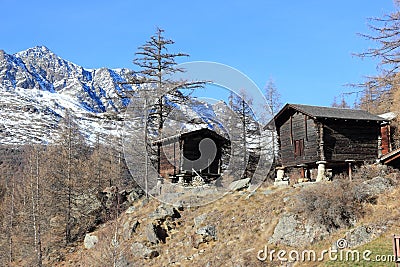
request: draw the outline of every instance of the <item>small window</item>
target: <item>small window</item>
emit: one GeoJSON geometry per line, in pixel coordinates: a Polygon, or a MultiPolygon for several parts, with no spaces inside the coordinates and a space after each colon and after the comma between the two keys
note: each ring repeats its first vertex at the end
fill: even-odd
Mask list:
{"type": "Polygon", "coordinates": [[[304,155],[304,139],[299,139],[301,140],[295,140],[295,152],[294,150],[295,157],[305,156],[304,155]]]}

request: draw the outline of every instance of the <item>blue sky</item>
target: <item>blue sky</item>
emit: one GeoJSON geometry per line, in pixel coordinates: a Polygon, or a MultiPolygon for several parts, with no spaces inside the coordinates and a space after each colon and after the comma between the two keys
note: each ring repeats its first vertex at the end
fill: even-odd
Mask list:
{"type": "Polygon", "coordinates": [[[376,63],[372,60],[362,60],[351,55],[355,52],[361,52],[376,45],[362,38],[356,33],[368,33],[367,18],[381,16],[394,10],[393,0],[330,0],[280,1],[276,0],[242,1],[164,1],[160,0],[142,1],[117,0],[111,1],[84,1],[78,0],[60,1],[0,0],[1,11],[0,22],[0,48],[11,54],[38,45],[44,45],[63,58],[88,68],[108,67],[113,68],[127,67],[134,68],[132,61],[137,47],[141,45],[154,33],[157,26],[165,29],[166,36],[176,41],[173,51],[181,51],[191,54],[190,61],[202,60],[219,62],[236,68],[252,79],[260,89],[264,88],[269,79],[273,79],[282,96],[282,101],[318,105],[330,105],[337,94],[354,90],[343,85],[363,81],[363,76],[374,74],[376,70],[376,63]]]}

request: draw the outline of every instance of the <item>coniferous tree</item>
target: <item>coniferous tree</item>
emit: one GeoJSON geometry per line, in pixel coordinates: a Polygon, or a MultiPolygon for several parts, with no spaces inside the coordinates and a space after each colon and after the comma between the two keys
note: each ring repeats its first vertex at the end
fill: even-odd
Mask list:
{"type": "Polygon", "coordinates": [[[267,83],[266,87],[265,88],[264,94],[266,101],[267,107],[263,107],[267,110],[267,114],[268,122],[274,116],[275,116],[278,111],[282,108],[281,96],[273,80],[271,78],[267,83]]]}
{"type": "Polygon", "coordinates": [[[34,239],[34,245],[33,245],[36,256],[36,263],[38,267],[42,266],[43,259],[42,244],[42,227],[43,223],[44,215],[42,204],[42,189],[43,179],[42,175],[40,171],[41,157],[41,151],[39,147],[35,147],[31,146],[28,152],[31,155],[28,159],[28,163],[30,170],[29,184],[31,203],[31,212],[32,224],[34,239]]]}
{"type": "MultiPolygon", "coordinates": [[[[175,43],[173,40],[165,38],[163,29],[157,28],[155,35],[151,36],[149,41],[138,48],[137,56],[132,62],[141,69],[132,73],[129,83],[139,87],[139,96],[146,99],[150,96],[157,98],[155,103],[146,102],[145,109],[151,110],[148,114],[149,123],[148,127],[155,126],[158,136],[162,136],[162,130],[164,126],[165,119],[172,110],[172,106],[170,102],[184,102],[187,98],[180,89],[194,89],[202,86],[205,82],[199,81],[176,80],[172,78],[174,74],[180,72],[184,72],[184,70],[177,67],[176,59],[183,57],[188,57],[188,54],[182,53],[172,53],[168,52],[169,46],[175,43]]],[[[158,144],[156,155],[157,172],[160,172],[160,162],[161,144],[158,144]]]]}
{"type": "Polygon", "coordinates": [[[273,121],[272,121],[274,117],[279,111],[282,107],[281,96],[275,84],[271,78],[267,84],[265,88],[264,94],[266,101],[266,107],[264,107],[266,119],[262,119],[264,123],[270,123],[267,128],[270,133],[271,138],[272,142],[271,143],[272,157],[273,157],[272,161],[276,164],[279,160],[279,147],[278,136],[275,130],[275,126],[273,121]]]}
{"type": "Polygon", "coordinates": [[[354,86],[361,87],[362,91],[353,93],[361,93],[361,97],[359,103],[359,107],[377,114],[392,111],[393,107],[397,107],[399,100],[395,98],[400,88],[399,84],[400,52],[400,5],[399,1],[395,1],[395,11],[380,18],[374,18],[370,19],[371,23],[369,26],[373,34],[361,34],[361,36],[371,41],[375,42],[377,46],[357,55],[363,58],[376,58],[379,62],[377,67],[379,72],[377,75],[367,77],[367,80],[363,83],[354,86]]]}
{"type": "Polygon", "coordinates": [[[243,89],[239,95],[231,93],[229,97],[229,105],[231,109],[236,115],[238,119],[231,121],[237,125],[230,125],[229,127],[233,134],[231,137],[231,143],[237,143],[237,145],[233,144],[231,153],[240,153],[241,163],[236,163],[240,170],[244,171],[243,177],[251,177],[257,164],[258,160],[258,153],[260,149],[259,137],[260,133],[260,126],[256,120],[255,115],[251,108],[252,100],[246,93],[243,89]],[[233,147],[237,147],[236,151],[233,147]]]}
{"type": "Polygon", "coordinates": [[[369,20],[373,22],[369,26],[373,33],[374,34],[360,34],[365,38],[377,43],[377,47],[371,48],[364,52],[357,55],[363,58],[370,57],[379,59],[378,69],[380,70],[379,75],[369,77],[368,81],[363,85],[369,88],[379,88],[384,91],[388,90],[397,85],[396,76],[399,71],[400,55],[400,41],[399,37],[400,31],[400,18],[399,1],[396,1],[395,6],[395,11],[380,18],[373,18],[369,20]]]}
{"type": "Polygon", "coordinates": [[[84,184],[85,186],[83,171],[86,167],[87,161],[89,154],[89,149],[84,139],[71,115],[67,112],[62,124],[61,136],[57,143],[48,148],[49,152],[49,163],[52,167],[49,171],[49,176],[51,180],[51,190],[49,193],[52,197],[51,207],[53,211],[53,216],[58,216],[63,218],[64,232],[63,237],[66,245],[72,242],[74,238],[72,231],[76,223],[77,218],[74,213],[77,210],[76,205],[84,184]]]}
{"type": "Polygon", "coordinates": [[[390,112],[396,113],[396,118],[391,122],[393,138],[393,148],[399,147],[400,141],[400,118],[399,120],[400,111],[400,57],[400,1],[394,1],[395,7],[394,11],[381,17],[370,19],[371,24],[369,25],[372,32],[371,34],[361,34],[361,36],[372,42],[376,43],[376,46],[369,49],[362,53],[356,54],[362,58],[373,58],[378,60],[378,75],[368,76],[365,82],[352,86],[361,87],[360,91],[351,92],[361,96],[357,104],[357,108],[361,108],[376,114],[380,114],[390,112]]]}
{"type": "Polygon", "coordinates": [[[341,108],[350,108],[350,107],[346,101],[343,95],[342,95],[340,99],[340,102],[338,102],[337,97],[334,97],[334,99],[331,105],[332,107],[341,108]]]}
{"type": "Polygon", "coordinates": [[[7,249],[0,243],[1,255],[7,250],[7,261],[2,257],[0,257],[1,265],[8,266],[12,266],[18,262],[27,266],[42,266],[43,258],[43,238],[42,240],[43,225],[47,224],[47,218],[44,207],[43,194],[42,188],[44,183],[43,170],[42,164],[43,158],[42,154],[43,150],[40,146],[29,145],[22,148],[24,152],[20,155],[22,162],[20,171],[9,173],[7,177],[4,181],[6,190],[2,198],[1,205],[1,211],[4,217],[2,218],[1,231],[7,234],[7,249]]]}
{"type": "Polygon", "coordinates": [[[138,129],[143,129],[143,133],[139,133],[139,136],[134,137],[137,145],[141,147],[145,148],[144,156],[142,150],[134,148],[127,148],[132,155],[128,158],[134,159],[135,163],[138,159],[144,159],[143,164],[133,164],[136,166],[130,166],[130,170],[134,173],[135,179],[140,186],[145,189],[146,197],[148,197],[149,190],[155,186],[157,177],[153,177],[152,171],[149,169],[151,163],[155,166],[158,173],[160,173],[161,165],[161,143],[154,144],[154,139],[162,137],[165,120],[173,109],[173,106],[177,103],[183,103],[187,100],[187,96],[182,91],[182,89],[190,89],[185,92],[190,92],[194,89],[203,86],[205,82],[201,81],[190,81],[174,78],[174,74],[185,71],[177,66],[176,59],[189,56],[184,53],[169,53],[169,46],[174,44],[173,40],[164,37],[164,30],[157,28],[156,33],[143,45],[139,47],[133,62],[140,70],[131,73],[131,77],[127,83],[134,86],[135,90],[123,93],[131,99],[130,112],[140,115],[134,118],[141,118],[140,126],[136,129],[135,134],[138,135],[138,129]]]}

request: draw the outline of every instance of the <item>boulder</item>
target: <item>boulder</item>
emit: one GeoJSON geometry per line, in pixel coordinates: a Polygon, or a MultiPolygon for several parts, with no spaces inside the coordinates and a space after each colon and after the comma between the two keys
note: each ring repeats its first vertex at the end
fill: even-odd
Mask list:
{"type": "Polygon", "coordinates": [[[117,206],[121,206],[122,203],[118,189],[116,186],[112,186],[104,189],[100,194],[102,201],[105,207],[109,210],[115,209],[117,206]]]}
{"type": "Polygon", "coordinates": [[[120,255],[117,259],[114,266],[117,267],[132,267],[137,266],[132,262],[128,261],[126,257],[124,255],[120,255]]]}
{"type": "Polygon", "coordinates": [[[127,214],[131,214],[135,212],[136,210],[137,209],[133,206],[131,206],[124,212],[127,214]]]}
{"type": "Polygon", "coordinates": [[[140,224],[138,220],[134,219],[130,219],[123,224],[122,233],[123,239],[126,240],[130,239],[132,236],[132,234],[136,232],[136,230],[140,224]]]}
{"type": "Polygon", "coordinates": [[[228,189],[231,191],[238,191],[243,189],[247,187],[248,187],[249,181],[250,183],[250,178],[244,178],[246,179],[242,179],[232,182],[233,183],[229,184],[228,189]]]}
{"type": "Polygon", "coordinates": [[[150,223],[146,225],[145,230],[145,234],[148,241],[152,244],[158,244],[160,241],[157,235],[157,233],[155,227],[152,223],[150,223]]]}
{"type": "Polygon", "coordinates": [[[300,220],[296,215],[288,213],[283,215],[279,220],[274,230],[273,234],[268,241],[271,244],[282,244],[293,247],[305,247],[308,245],[320,240],[325,236],[329,234],[323,226],[307,222],[303,223],[303,220],[300,220]]]}
{"type": "Polygon", "coordinates": [[[93,190],[92,192],[84,192],[80,194],[77,194],[75,197],[76,204],[73,210],[74,213],[78,215],[77,217],[82,214],[86,214],[86,215],[90,214],[94,215],[101,212],[102,208],[102,204],[100,200],[97,198],[96,194],[93,190]]]}
{"type": "Polygon", "coordinates": [[[144,194],[144,191],[140,188],[134,188],[136,189],[128,190],[127,189],[127,193],[128,193],[126,197],[128,203],[132,203],[136,201],[141,198],[144,194]]]}
{"type": "Polygon", "coordinates": [[[216,227],[212,225],[208,225],[198,229],[190,238],[190,242],[192,246],[193,247],[197,249],[199,248],[200,244],[205,243],[211,242],[212,241],[216,241],[217,239],[216,227]]]}
{"type": "Polygon", "coordinates": [[[360,246],[370,242],[381,235],[382,233],[386,231],[386,227],[384,226],[370,225],[361,225],[347,232],[345,236],[345,240],[346,240],[349,248],[352,248],[360,246]]]}
{"type": "Polygon", "coordinates": [[[147,259],[151,259],[159,256],[159,252],[156,250],[150,248],[141,243],[137,242],[134,242],[131,246],[131,251],[133,255],[133,256],[142,258],[147,259]]]}
{"type": "Polygon", "coordinates": [[[217,239],[216,227],[212,225],[207,225],[207,226],[200,228],[196,231],[196,234],[204,236],[203,237],[203,239],[205,242],[214,241],[217,239]]]}
{"type": "Polygon", "coordinates": [[[168,217],[175,218],[180,218],[180,214],[179,213],[173,206],[163,204],[165,205],[159,205],[161,206],[157,207],[155,211],[149,215],[149,217],[155,220],[164,220],[168,217]]]}
{"type": "Polygon", "coordinates": [[[84,247],[87,249],[92,249],[98,242],[98,237],[90,233],[86,234],[86,235],[84,239],[84,247]]]}

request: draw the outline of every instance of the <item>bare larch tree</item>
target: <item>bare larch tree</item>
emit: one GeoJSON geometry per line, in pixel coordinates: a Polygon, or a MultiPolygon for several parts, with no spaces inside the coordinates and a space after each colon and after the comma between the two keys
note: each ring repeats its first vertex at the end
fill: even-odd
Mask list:
{"type": "Polygon", "coordinates": [[[362,96],[360,102],[360,107],[375,113],[381,113],[390,111],[390,107],[394,105],[394,97],[399,88],[400,39],[400,18],[399,1],[395,1],[396,6],[395,11],[380,18],[371,18],[369,26],[373,34],[360,34],[366,39],[377,43],[377,46],[369,49],[362,53],[356,54],[362,58],[374,58],[379,60],[378,67],[378,74],[373,76],[368,76],[366,82],[356,85],[362,88],[362,96]]]}
{"type": "MultiPolygon", "coordinates": [[[[150,96],[158,98],[154,103],[146,102],[145,111],[151,110],[146,116],[145,136],[147,144],[147,127],[155,127],[157,131],[157,135],[161,137],[165,119],[171,111],[172,107],[168,102],[174,102],[175,101],[184,102],[187,98],[180,89],[194,89],[203,86],[205,82],[201,81],[189,81],[181,79],[174,79],[173,74],[185,71],[181,68],[177,67],[176,59],[182,57],[188,57],[188,54],[182,53],[172,53],[168,52],[168,46],[174,44],[174,41],[163,36],[164,30],[157,27],[155,35],[151,36],[149,40],[143,45],[138,48],[138,52],[135,53],[136,57],[132,62],[140,68],[138,71],[133,71],[128,83],[134,85],[138,88],[138,96],[146,99],[150,96]]],[[[156,157],[157,171],[160,172],[161,143],[157,143],[156,157]]]]}

